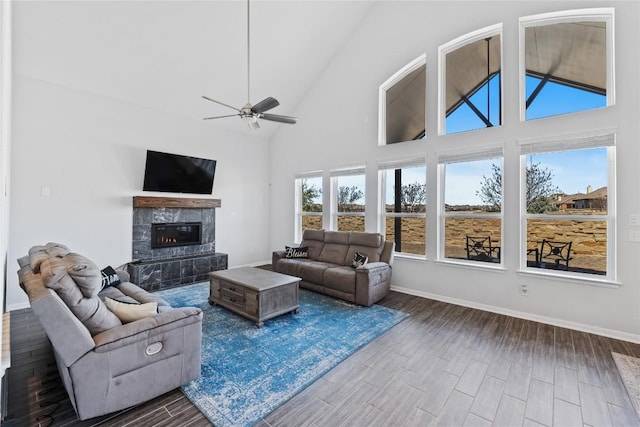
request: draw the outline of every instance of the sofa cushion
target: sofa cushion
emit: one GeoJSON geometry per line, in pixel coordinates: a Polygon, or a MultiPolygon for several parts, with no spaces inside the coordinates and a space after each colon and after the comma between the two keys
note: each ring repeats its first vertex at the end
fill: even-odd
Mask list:
{"type": "Polygon", "coordinates": [[[277,264],[273,266],[275,271],[284,274],[294,276],[298,276],[298,271],[299,267],[302,263],[307,262],[307,259],[293,259],[281,258],[275,263],[277,264]]]}
{"type": "Polygon", "coordinates": [[[319,257],[319,261],[330,263],[341,266],[345,265],[349,265],[350,262],[346,264],[345,260],[349,247],[348,245],[336,243],[325,243],[325,244],[319,257]]]}
{"type": "Polygon", "coordinates": [[[356,232],[350,232],[349,244],[354,245],[374,247],[374,248],[381,247],[383,242],[382,235],[378,233],[356,232]]]}
{"type": "Polygon", "coordinates": [[[306,262],[299,262],[296,276],[301,278],[302,280],[319,284],[323,283],[323,274],[326,269],[336,266],[334,264],[316,261],[308,261],[306,262]]]}
{"type": "Polygon", "coordinates": [[[325,269],[322,282],[315,282],[320,283],[329,288],[350,294],[355,294],[356,270],[349,266],[341,266],[325,269]]]}
{"type": "Polygon", "coordinates": [[[108,309],[114,313],[123,323],[128,323],[158,314],[158,306],[156,302],[151,302],[142,304],[134,303],[124,303],[105,297],[105,303],[108,309]]]}
{"type": "Polygon", "coordinates": [[[100,271],[92,262],[78,254],[67,254],[63,258],[51,257],[39,263],[40,275],[46,287],[55,290],[74,315],[82,322],[92,335],[99,333],[114,327],[121,326],[121,322],[113,313],[109,311],[100,298],[93,294],[95,288],[99,291],[101,284],[101,276],[100,271]],[[83,284],[84,289],[78,285],[78,281],[83,284]],[[94,295],[87,297],[85,293],[94,295]],[[95,276],[91,279],[91,273],[95,276]]]}
{"type": "Polygon", "coordinates": [[[63,261],[66,263],[68,274],[75,282],[82,292],[85,297],[89,298],[97,295],[102,288],[102,276],[99,268],[89,259],[79,254],[73,253],[69,253],[63,257],[63,261]]]}
{"type": "Polygon", "coordinates": [[[315,260],[318,260],[324,245],[324,236],[325,232],[324,230],[306,229],[303,233],[303,239],[299,246],[305,246],[309,248],[308,258],[315,260]]]}
{"type": "Polygon", "coordinates": [[[325,240],[324,238],[325,243],[335,243],[343,245],[349,245],[350,233],[348,232],[330,231],[326,231],[325,234],[325,240]]]}

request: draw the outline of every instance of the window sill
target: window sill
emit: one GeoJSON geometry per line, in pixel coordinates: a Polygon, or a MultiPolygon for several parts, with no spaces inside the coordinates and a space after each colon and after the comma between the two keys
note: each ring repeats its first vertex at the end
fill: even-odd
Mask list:
{"type": "Polygon", "coordinates": [[[426,256],[417,255],[413,254],[399,252],[395,252],[394,255],[394,259],[398,259],[412,261],[418,261],[422,262],[426,261],[426,256]]]}
{"type": "Polygon", "coordinates": [[[579,282],[577,283],[588,285],[601,287],[614,288],[620,287],[623,283],[609,279],[603,278],[589,277],[586,275],[580,275],[560,272],[555,270],[545,270],[528,268],[526,269],[521,269],[517,270],[517,274],[534,277],[546,277],[555,279],[559,281],[574,283],[579,282]]]}
{"type": "Polygon", "coordinates": [[[506,268],[502,264],[477,261],[456,260],[450,259],[442,259],[434,261],[438,264],[451,265],[473,269],[479,269],[497,271],[506,271],[506,268]]]}

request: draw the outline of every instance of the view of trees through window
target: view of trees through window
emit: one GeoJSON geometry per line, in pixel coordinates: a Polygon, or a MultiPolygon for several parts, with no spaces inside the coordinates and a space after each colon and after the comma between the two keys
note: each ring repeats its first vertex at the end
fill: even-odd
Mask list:
{"type": "Polygon", "coordinates": [[[425,255],[426,217],[426,199],[427,195],[426,178],[426,166],[409,166],[383,170],[384,176],[384,230],[386,240],[394,240],[396,252],[418,255],[425,255]]]}
{"type": "Polygon", "coordinates": [[[334,177],[336,193],[335,196],[337,229],[340,231],[365,231],[365,174],[358,174],[356,175],[342,175],[334,177]]]}
{"type": "Polygon", "coordinates": [[[502,163],[501,158],[492,158],[448,163],[444,163],[444,210],[443,214],[444,244],[444,258],[463,259],[494,263],[501,263],[502,219],[501,215],[502,203],[502,163]]]}
{"type": "Polygon", "coordinates": [[[322,197],[322,177],[312,177],[310,178],[305,178],[300,180],[301,190],[301,232],[307,229],[322,229],[323,223],[323,219],[322,214],[323,210],[322,197]]]}
{"type": "Polygon", "coordinates": [[[606,276],[607,269],[608,177],[608,160],[607,147],[530,154],[526,156],[526,237],[527,267],[553,269],[606,276]]]}

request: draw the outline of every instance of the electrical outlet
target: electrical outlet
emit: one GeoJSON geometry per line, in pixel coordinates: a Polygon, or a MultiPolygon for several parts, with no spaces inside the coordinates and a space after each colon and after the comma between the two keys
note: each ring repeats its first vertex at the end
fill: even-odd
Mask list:
{"type": "Polygon", "coordinates": [[[528,288],[527,284],[522,283],[521,286],[521,294],[524,296],[528,295],[528,288]]]}

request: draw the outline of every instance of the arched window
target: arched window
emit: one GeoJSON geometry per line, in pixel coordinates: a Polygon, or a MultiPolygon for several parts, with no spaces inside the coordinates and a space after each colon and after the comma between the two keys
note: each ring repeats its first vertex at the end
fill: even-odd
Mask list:
{"type": "Polygon", "coordinates": [[[426,56],[422,55],[404,67],[380,86],[379,91],[379,145],[384,145],[426,138],[425,112],[426,108],[426,56]]]}
{"type": "Polygon", "coordinates": [[[460,37],[444,45],[439,48],[440,67],[439,102],[439,135],[448,134],[502,125],[501,71],[502,67],[502,25],[498,24],[460,37]]]}
{"type": "Polygon", "coordinates": [[[604,107],[613,104],[613,8],[603,8],[557,12],[520,18],[521,106],[521,120],[529,120],[604,107]]]}

